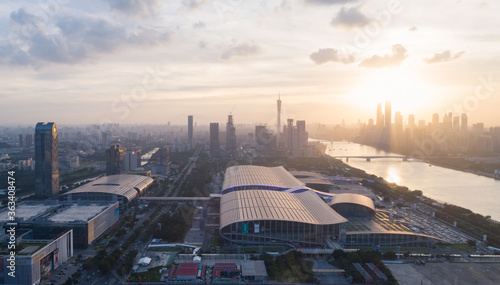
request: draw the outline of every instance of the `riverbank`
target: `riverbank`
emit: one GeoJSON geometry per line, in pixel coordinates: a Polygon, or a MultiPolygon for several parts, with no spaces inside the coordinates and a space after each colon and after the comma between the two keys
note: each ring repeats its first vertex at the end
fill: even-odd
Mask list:
{"type": "MultiPolygon", "coordinates": [[[[414,158],[418,159],[426,163],[441,167],[473,174],[498,180],[500,180],[500,175],[494,175],[495,168],[496,169],[500,170],[500,163],[478,163],[474,162],[472,157],[462,156],[464,157],[447,157],[429,158],[421,159],[415,156],[414,158]],[[486,168],[492,172],[487,172],[475,169],[471,169],[471,167],[478,168],[486,168]],[[452,165],[450,160],[455,160],[452,165]],[[443,162],[447,160],[449,162],[443,162]]],[[[370,145],[359,142],[348,142],[368,146],[376,149],[380,151],[388,152],[404,156],[409,155],[400,152],[389,150],[382,149],[375,146],[370,145]]]]}
{"type": "Polygon", "coordinates": [[[463,232],[474,237],[475,240],[482,240],[482,236],[487,236],[490,243],[494,245],[500,244],[500,225],[497,221],[493,220],[491,216],[478,214],[476,210],[471,210],[467,207],[459,206],[447,200],[443,203],[432,197],[427,196],[425,191],[417,190],[411,190],[415,187],[409,188],[403,183],[392,183],[382,177],[377,177],[371,172],[343,162],[333,158],[327,154],[324,155],[327,159],[337,161],[333,164],[341,165],[342,175],[352,176],[353,175],[361,179],[361,185],[370,189],[376,194],[381,196],[385,199],[390,198],[390,201],[398,201],[399,207],[408,207],[415,206],[423,212],[448,225],[459,229],[463,232]]]}
{"type": "MultiPolygon", "coordinates": [[[[422,190],[424,195],[438,201],[442,201],[468,209],[485,216],[489,216],[496,220],[500,220],[500,201],[498,197],[500,186],[500,180],[496,180],[486,176],[480,175],[459,169],[455,170],[449,167],[442,167],[435,164],[429,167],[429,163],[440,161],[427,162],[411,159],[406,162],[400,159],[383,158],[383,157],[396,155],[391,153],[365,145],[343,141],[320,141],[330,147],[325,151],[328,156],[351,156],[348,165],[383,178],[387,181],[400,185],[404,185],[412,189],[422,190]],[[382,157],[367,162],[363,157],[382,157]],[[353,157],[362,157],[357,159],[353,157]]],[[[462,165],[466,166],[476,164],[475,161],[469,161],[461,160],[462,165]]],[[[448,159],[444,162],[454,163],[457,159],[448,159]]]]}
{"type": "Polygon", "coordinates": [[[480,176],[491,178],[498,180],[500,180],[500,176],[495,176],[494,174],[481,171],[477,171],[461,167],[459,167],[440,162],[439,162],[434,159],[424,159],[426,160],[421,160],[432,165],[450,169],[458,171],[460,171],[473,174],[480,176]]]}

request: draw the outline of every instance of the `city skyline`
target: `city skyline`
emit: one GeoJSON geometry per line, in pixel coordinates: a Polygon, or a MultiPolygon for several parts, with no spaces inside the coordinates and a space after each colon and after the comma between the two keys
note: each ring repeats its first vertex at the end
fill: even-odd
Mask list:
{"type": "Polygon", "coordinates": [[[185,123],[186,116],[193,115],[200,122],[225,122],[228,113],[234,114],[240,123],[262,123],[271,126],[276,124],[276,107],[270,104],[280,93],[283,101],[281,118],[300,118],[309,122],[336,124],[344,120],[348,123],[374,118],[373,107],[378,102],[391,101],[393,110],[429,120],[433,113],[466,113],[470,122],[484,122],[486,126],[500,126],[500,118],[493,115],[500,99],[496,90],[498,58],[496,54],[499,33],[495,28],[499,21],[494,14],[500,4],[492,1],[463,2],[445,1],[433,4],[434,9],[429,12],[427,3],[406,1],[373,2],[341,1],[273,1],[258,3],[247,1],[199,1],[167,3],[161,1],[116,3],[96,0],[91,9],[69,1],[55,1],[52,9],[34,1],[8,1],[0,5],[0,72],[5,82],[0,98],[1,105],[10,106],[4,112],[3,126],[29,125],[39,121],[54,121],[66,124],[86,124],[107,123],[132,124],[185,123]],[[459,23],[448,19],[460,19],[459,23]]]}

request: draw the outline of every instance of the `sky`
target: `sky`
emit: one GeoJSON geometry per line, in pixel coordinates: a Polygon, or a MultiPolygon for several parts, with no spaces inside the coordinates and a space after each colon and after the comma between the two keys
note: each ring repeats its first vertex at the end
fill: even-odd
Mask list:
{"type": "Polygon", "coordinates": [[[276,101],[279,95],[282,101],[282,122],[289,118],[327,124],[367,122],[369,118],[375,118],[377,103],[391,100],[393,111],[401,111],[405,120],[409,114],[414,114],[417,121],[423,119],[429,122],[433,113],[439,113],[441,120],[445,112],[467,113],[470,123],[484,122],[486,126],[500,126],[498,110],[500,103],[500,17],[500,1],[404,0],[372,1],[362,0],[288,0],[266,1],[234,0],[90,0],[86,1],[54,0],[34,1],[0,1],[0,118],[3,125],[34,125],[40,121],[54,121],[60,124],[94,124],[98,123],[143,124],[187,124],[187,115],[193,115],[196,123],[225,122],[228,114],[232,113],[236,124],[249,123],[276,124],[276,101]]]}

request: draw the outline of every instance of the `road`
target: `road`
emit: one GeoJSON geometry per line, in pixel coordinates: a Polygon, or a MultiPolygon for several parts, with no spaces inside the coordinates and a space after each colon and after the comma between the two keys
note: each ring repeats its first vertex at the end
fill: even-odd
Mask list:
{"type": "MultiPolygon", "coordinates": [[[[138,255],[147,251],[147,247],[148,241],[142,240],[142,235],[137,238],[142,242],[135,242],[127,249],[124,252],[121,259],[115,264],[109,274],[102,276],[96,266],[88,271],[82,270],[82,277],[78,280],[80,284],[107,284],[111,285],[126,284],[126,281],[121,278],[115,271],[122,265],[123,259],[131,250],[136,249],[139,251],[138,255]]],[[[196,165],[198,157],[202,150],[202,146],[198,146],[193,155],[181,172],[169,186],[166,196],[178,197],[181,187],[189,176],[192,170],[196,165]],[[178,181],[180,182],[177,187],[172,186],[178,181]]],[[[46,284],[50,283],[50,280],[55,280],[54,284],[62,284],[82,265],[73,266],[68,263],[52,272],[52,278],[41,282],[41,284],[46,284]],[[58,278],[57,275],[64,268],[68,268],[68,273],[62,278],[58,278]]],[[[149,211],[141,215],[139,219],[135,224],[134,228],[129,231],[123,236],[119,238],[120,242],[107,250],[108,254],[117,248],[120,248],[124,241],[126,241],[138,226],[142,225],[147,218],[150,217],[154,210],[150,209],[149,211]]],[[[95,252],[95,244],[82,252],[95,252]]],[[[169,207],[162,208],[162,212],[168,211],[169,207]]],[[[160,212],[153,222],[163,213],[160,212]]],[[[123,216],[125,216],[129,213],[124,213],[123,216]]]]}
{"type": "Polygon", "coordinates": [[[178,185],[176,189],[175,187],[173,194],[169,196],[173,197],[177,197],[179,194],[179,192],[186,179],[190,175],[191,171],[195,166],[195,164],[202,149],[202,145],[199,145],[195,151],[192,157],[190,157],[188,162],[181,172],[180,173],[176,178],[174,184],[180,179],[180,183],[178,185]]]}

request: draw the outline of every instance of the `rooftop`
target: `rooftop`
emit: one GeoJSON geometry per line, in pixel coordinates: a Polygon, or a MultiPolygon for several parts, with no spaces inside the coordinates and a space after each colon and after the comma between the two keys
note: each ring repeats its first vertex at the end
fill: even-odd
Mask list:
{"type": "Polygon", "coordinates": [[[268,186],[287,189],[294,188],[303,187],[304,183],[297,179],[281,166],[277,167],[269,167],[250,165],[240,165],[227,168],[224,179],[222,190],[238,186],[257,185],[268,186]]]}
{"type": "MultiPolygon", "coordinates": [[[[36,217],[41,214],[42,214],[52,208],[58,207],[58,204],[51,202],[30,202],[26,203],[20,203],[16,205],[15,214],[14,218],[18,219],[29,220],[36,217]]],[[[3,209],[5,210],[0,211],[0,222],[6,222],[9,220],[8,209],[3,209]]]]}
{"type": "Polygon", "coordinates": [[[250,260],[246,260],[241,262],[241,267],[242,275],[245,276],[261,276],[266,277],[268,276],[265,265],[263,260],[258,260],[254,261],[250,260]]]}
{"type": "Polygon", "coordinates": [[[347,220],[341,216],[332,209],[316,194],[312,191],[307,191],[299,193],[290,193],[274,191],[260,190],[233,191],[221,197],[220,218],[220,228],[238,222],[256,220],[275,220],[292,221],[311,224],[324,225],[347,222],[347,220]]]}
{"type": "Polygon", "coordinates": [[[375,211],[375,206],[373,200],[368,197],[363,195],[346,193],[341,193],[343,194],[337,194],[332,196],[332,200],[330,204],[332,205],[339,204],[347,203],[350,204],[356,204],[364,206],[371,209],[371,210],[375,211]]]}
{"type": "Polygon", "coordinates": [[[332,185],[336,185],[331,182],[331,181],[327,179],[322,175],[318,173],[305,171],[290,171],[291,176],[292,175],[303,183],[308,184],[315,184],[332,185]]]}
{"type": "Polygon", "coordinates": [[[74,204],[69,207],[65,208],[61,211],[56,214],[49,217],[48,220],[55,222],[69,222],[81,220],[82,221],[87,221],[91,219],[97,215],[102,212],[110,206],[110,204],[94,204],[82,205],[74,204]]]}
{"type": "Polygon", "coordinates": [[[98,179],[94,181],[79,187],[62,195],[68,195],[82,193],[88,193],[92,192],[97,193],[105,193],[123,196],[130,200],[131,199],[136,197],[138,193],[143,190],[153,182],[153,179],[149,177],[138,175],[121,174],[119,175],[115,175],[105,176],[98,179]]]}
{"type": "MultiPolygon", "coordinates": [[[[86,203],[76,202],[41,201],[40,201],[32,201],[28,202],[19,203],[16,207],[16,212],[15,219],[23,219],[16,222],[25,221],[23,222],[36,221],[65,222],[88,221],[110,207],[115,205],[117,207],[117,202],[90,202],[86,203]]],[[[6,209],[6,210],[0,212],[0,222],[4,223],[9,221],[6,209]]]]}

